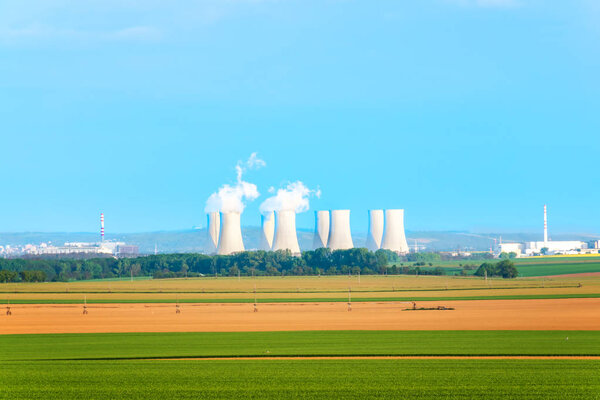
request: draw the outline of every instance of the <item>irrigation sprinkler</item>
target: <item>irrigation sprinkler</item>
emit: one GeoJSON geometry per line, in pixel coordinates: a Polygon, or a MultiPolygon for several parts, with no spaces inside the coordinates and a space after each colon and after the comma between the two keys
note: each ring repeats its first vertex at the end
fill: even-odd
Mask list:
{"type": "Polygon", "coordinates": [[[7,300],[6,315],[8,316],[12,315],[11,309],[10,306],[9,300],[7,300]]]}
{"type": "Polygon", "coordinates": [[[254,312],[258,312],[257,303],[256,290],[256,286],[255,284],[254,291],[254,312]]]}
{"type": "Polygon", "coordinates": [[[87,298],[85,295],[84,298],[83,313],[84,315],[88,314],[87,303],[87,298]]]}
{"type": "Polygon", "coordinates": [[[351,302],[351,289],[349,286],[348,291],[348,301],[347,305],[348,307],[348,311],[352,311],[351,302]]]}
{"type": "Polygon", "coordinates": [[[178,295],[176,298],[176,314],[180,314],[181,310],[180,311],[180,306],[178,300],[178,295]]]}

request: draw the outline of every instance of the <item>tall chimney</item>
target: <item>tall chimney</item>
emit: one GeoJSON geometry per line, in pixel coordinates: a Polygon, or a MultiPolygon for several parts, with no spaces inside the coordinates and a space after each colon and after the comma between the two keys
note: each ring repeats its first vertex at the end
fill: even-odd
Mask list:
{"type": "Polygon", "coordinates": [[[105,214],[101,213],[101,219],[100,217],[101,227],[101,241],[104,241],[104,215],[105,214]]]}
{"type": "Polygon", "coordinates": [[[548,236],[547,219],[547,207],[548,206],[544,205],[544,243],[548,242],[548,236]]]}

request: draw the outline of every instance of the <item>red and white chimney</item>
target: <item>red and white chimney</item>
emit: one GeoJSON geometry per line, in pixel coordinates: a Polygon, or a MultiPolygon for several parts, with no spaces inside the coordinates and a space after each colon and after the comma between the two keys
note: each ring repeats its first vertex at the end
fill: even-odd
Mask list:
{"type": "Polygon", "coordinates": [[[102,212],[100,217],[101,227],[101,240],[104,241],[104,215],[102,212]]]}
{"type": "Polygon", "coordinates": [[[548,236],[547,219],[547,207],[548,206],[544,205],[544,243],[548,242],[548,236]]]}

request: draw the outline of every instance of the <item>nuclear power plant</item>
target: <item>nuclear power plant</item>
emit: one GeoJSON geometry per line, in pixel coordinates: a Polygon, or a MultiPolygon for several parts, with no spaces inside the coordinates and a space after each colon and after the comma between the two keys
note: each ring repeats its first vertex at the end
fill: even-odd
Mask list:
{"type": "Polygon", "coordinates": [[[384,211],[380,209],[378,210],[368,210],[368,231],[367,235],[366,248],[371,251],[375,251],[381,248],[381,244],[383,235],[384,227],[384,211]]]}
{"type": "Polygon", "coordinates": [[[314,234],[313,249],[322,248],[326,248],[328,240],[330,225],[330,220],[329,211],[322,210],[320,211],[315,211],[315,229],[314,234]]]}
{"type": "Polygon", "coordinates": [[[266,214],[261,215],[261,239],[259,248],[260,250],[269,251],[272,249],[273,245],[275,226],[275,219],[274,212],[272,211],[266,214]]]}
{"type": "Polygon", "coordinates": [[[393,251],[397,253],[408,253],[409,249],[405,235],[404,226],[404,209],[387,209],[385,212],[385,216],[383,237],[380,248],[393,251]]]}
{"type": "Polygon", "coordinates": [[[209,212],[207,215],[207,226],[209,242],[209,247],[208,252],[211,254],[216,253],[219,240],[220,228],[220,216],[219,212],[209,212]]]}
{"type": "Polygon", "coordinates": [[[293,255],[300,255],[300,248],[298,242],[296,231],[296,213],[292,210],[281,210],[275,212],[275,236],[272,247],[273,251],[282,250],[290,250],[293,255]]]}
{"type": "Polygon", "coordinates": [[[228,255],[236,252],[240,252],[245,250],[242,237],[241,229],[240,212],[221,212],[220,214],[221,222],[219,239],[218,243],[217,254],[222,255],[228,255]]]}
{"type": "MultiPolygon", "coordinates": [[[[385,249],[401,254],[410,252],[404,230],[404,209],[393,209],[387,210],[375,209],[368,211],[368,230],[366,246],[370,251],[385,249]]],[[[296,230],[296,212],[292,210],[280,210],[276,211],[264,212],[261,216],[260,244],[258,249],[267,251],[288,250],[295,255],[300,255],[301,251],[296,230]]],[[[315,225],[312,249],[323,248],[328,248],[332,250],[342,250],[349,249],[354,247],[351,231],[350,218],[350,210],[321,210],[314,212],[315,218],[315,225]]],[[[226,255],[244,251],[245,247],[242,238],[240,212],[208,212],[207,216],[208,252],[226,255]]]]}
{"type": "Polygon", "coordinates": [[[518,242],[500,243],[498,250],[499,255],[502,253],[515,253],[517,257],[526,256],[533,256],[542,254],[547,255],[570,254],[597,253],[596,249],[592,247],[590,250],[587,243],[580,241],[556,241],[549,239],[548,230],[547,205],[543,206],[543,241],[518,242]]]}
{"type": "Polygon", "coordinates": [[[350,222],[350,210],[332,210],[330,214],[330,229],[327,247],[333,250],[354,248],[351,235],[350,222]]]}

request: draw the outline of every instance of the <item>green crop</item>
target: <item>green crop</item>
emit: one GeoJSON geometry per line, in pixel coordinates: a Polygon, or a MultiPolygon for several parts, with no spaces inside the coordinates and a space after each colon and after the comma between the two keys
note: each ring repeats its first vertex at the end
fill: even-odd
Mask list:
{"type": "Polygon", "coordinates": [[[549,399],[597,399],[600,392],[600,362],[587,360],[281,360],[139,361],[95,361],[15,362],[3,363],[0,372],[0,398],[11,399],[115,399],[119,398],[136,399],[230,399],[237,398],[260,399],[291,398],[314,399],[361,399],[366,398],[431,399],[549,399]]]}
{"type": "Polygon", "coordinates": [[[383,355],[600,355],[600,331],[297,331],[293,332],[217,332],[171,333],[100,333],[76,334],[0,335],[0,360],[58,360],[147,358],[260,356],[383,355]]]}

